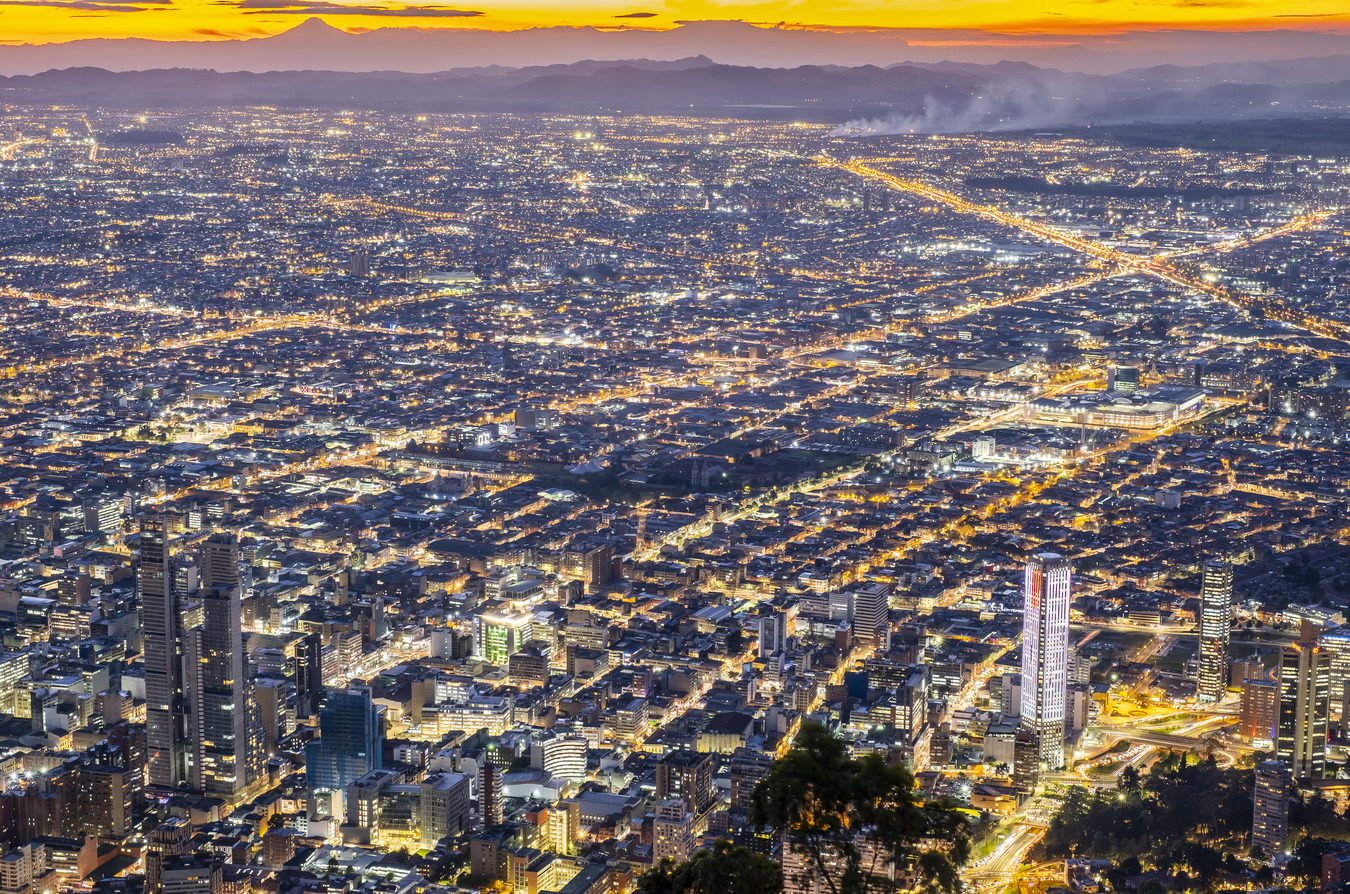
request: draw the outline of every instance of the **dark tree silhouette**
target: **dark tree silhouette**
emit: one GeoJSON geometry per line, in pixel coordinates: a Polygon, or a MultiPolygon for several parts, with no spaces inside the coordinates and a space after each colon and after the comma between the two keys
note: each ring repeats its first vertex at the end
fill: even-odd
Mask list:
{"type": "Polygon", "coordinates": [[[851,758],[844,744],[821,725],[804,724],[791,751],[776,764],[752,795],[751,823],[773,827],[781,834],[784,848],[792,848],[804,864],[803,875],[818,877],[829,894],[866,894],[910,889],[906,876],[914,876],[920,889],[951,894],[959,889],[958,868],[969,854],[968,817],[945,803],[926,803],[915,790],[913,775],[902,765],[888,765],[879,754],[851,758]]]}
{"type": "Polygon", "coordinates": [[[637,883],[640,894],[779,894],[783,888],[783,876],[779,865],[769,858],[725,840],[719,840],[712,849],[698,852],[688,861],[678,864],[668,859],[642,875],[637,883]]]}

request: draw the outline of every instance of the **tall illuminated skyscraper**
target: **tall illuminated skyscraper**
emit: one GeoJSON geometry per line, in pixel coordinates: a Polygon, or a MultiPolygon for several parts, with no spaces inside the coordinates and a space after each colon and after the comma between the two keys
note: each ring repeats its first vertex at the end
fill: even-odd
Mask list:
{"type": "Polygon", "coordinates": [[[1071,573],[1067,560],[1059,554],[1047,552],[1034,555],[1026,566],[1024,577],[1024,611],[1022,653],[1021,724],[1038,736],[1041,764],[1051,769],[1064,766],[1064,726],[1067,696],[1067,672],[1069,645],[1069,607],[1071,599],[1071,573]]]}
{"type": "Polygon", "coordinates": [[[1329,714],[1330,653],[1319,643],[1319,631],[1315,625],[1304,621],[1300,640],[1283,650],[1280,665],[1280,710],[1275,754],[1289,769],[1293,779],[1323,778],[1326,767],[1326,750],[1329,714]]]}
{"type": "Polygon", "coordinates": [[[1323,630],[1321,637],[1321,645],[1330,655],[1330,697],[1333,704],[1342,705],[1341,716],[1343,729],[1350,718],[1350,712],[1345,711],[1346,695],[1350,690],[1350,625],[1342,625],[1335,628],[1323,630]]]}
{"type": "Polygon", "coordinates": [[[149,786],[172,791],[192,786],[187,699],[184,691],[177,605],[173,584],[173,540],[182,530],[181,516],[166,514],[144,520],[141,526],[140,557],[137,582],[140,601],[143,638],[143,657],[146,691],[146,740],[149,786]]]}
{"type": "Polygon", "coordinates": [[[143,659],[146,683],[146,735],[150,785],[163,790],[204,792],[233,801],[265,771],[266,758],[260,713],[253,692],[242,638],[238,542],[232,535],[214,534],[201,545],[202,586],[197,588],[195,575],[188,575],[177,588],[174,580],[175,538],[183,532],[183,517],[167,513],[142,524],[139,580],[143,633],[143,659]]]}
{"type": "Polygon", "coordinates": [[[1198,657],[1197,700],[1215,702],[1220,701],[1226,688],[1228,672],[1228,650],[1231,619],[1233,568],[1228,563],[1212,559],[1204,563],[1202,575],[1198,657]]]}
{"type": "Polygon", "coordinates": [[[248,661],[245,656],[241,624],[241,585],[239,571],[239,546],[237,538],[229,534],[214,534],[201,544],[202,587],[201,598],[203,622],[200,633],[201,660],[193,667],[194,689],[199,704],[196,734],[202,739],[203,779],[207,793],[232,800],[263,773],[266,757],[261,720],[248,661]]]}

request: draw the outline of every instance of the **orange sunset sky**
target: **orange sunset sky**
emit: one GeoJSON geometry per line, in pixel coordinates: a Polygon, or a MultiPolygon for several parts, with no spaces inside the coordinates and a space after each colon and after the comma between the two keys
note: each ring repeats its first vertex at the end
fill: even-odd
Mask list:
{"type": "Polygon", "coordinates": [[[683,20],[733,19],[764,24],[788,23],[817,28],[977,29],[1028,34],[1108,33],[1113,31],[1190,28],[1208,30],[1311,29],[1350,33],[1350,4],[1345,0],[1174,0],[1163,2],[1132,0],[833,0],[721,2],[714,0],[671,0],[643,5],[586,0],[513,0],[401,2],[322,0],[0,0],[0,43],[45,43],[92,37],[139,37],[195,40],[262,36],[282,32],[314,14],[341,29],[469,27],[502,30],[561,25],[574,26],[668,28],[683,20]]]}

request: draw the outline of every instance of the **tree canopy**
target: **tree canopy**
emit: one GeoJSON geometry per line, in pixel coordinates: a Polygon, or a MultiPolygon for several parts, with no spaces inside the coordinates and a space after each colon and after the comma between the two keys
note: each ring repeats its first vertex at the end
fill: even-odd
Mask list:
{"type": "Polygon", "coordinates": [[[1216,878],[1223,870],[1223,853],[1245,852],[1252,822],[1252,774],[1250,770],[1222,770],[1212,759],[1188,764],[1181,756],[1171,755],[1157,762],[1145,777],[1122,773],[1117,789],[1093,792],[1080,787],[1069,788],[1033,858],[1056,859],[1072,856],[1122,860],[1134,856],[1155,867],[1187,866],[1193,875],[1216,878]]]}
{"type": "Polygon", "coordinates": [[[668,859],[642,875],[637,883],[640,894],[778,894],[783,888],[783,874],[777,863],[768,857],[720,839],[711,850],[698,851],[689,861],[678,864],[668,859]]]}
{"type": "Polygon", "coordinates": [[[959,889],[958,868],[969,854],[968,817],[945,802],[925,802],[915,790],[914,779],[907,767],[887,764],[880,754],[853,758],[844,743],[819,724],[804,724],[792,748],[753,792],[750,822],[774,828],[803,864],[797,875],[815,878],[828,894],[866,894],[919,888],[951,894],[959,889]]]}
{"type": "MultiPolygon", "coordinates": [[[[1254,781],[1251,769],[1220,768],[1213,758],[1189,763],[1183,755],[1172,754],[1158,761],[1144,777],[1129,768],[1121,773],[1116,789],[1091,792],[1081,787],[1069,787],[1043,838],[1031,855],[1034,860],[1086,857],[1115,860],[1117,871],[1106,873],[1116,891],[1124,889],[1124,878],[1139,874],[1140,866],[1181,873],[1198,889],[1210,889],[1219,884],[1227,872],[1245,872],[1250,868],[1236,857],[1249,852],[1254,781]]],[[[1318,873],[1326,838],[1350,839],[1350,822],[1335,812],[1332,804],[1319,796],[1305,800],[1295,797],[1290,806],[1290,842],[1301,840],[1290,875],[1313,879],[1318,873]]]]}

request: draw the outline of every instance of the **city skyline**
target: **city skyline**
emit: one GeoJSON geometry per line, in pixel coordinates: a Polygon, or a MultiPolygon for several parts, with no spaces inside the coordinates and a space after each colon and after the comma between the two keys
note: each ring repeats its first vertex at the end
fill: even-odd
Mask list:
{"type": "MultiPolygon", "coordinates": [[[[1012,66],[1057,108],[984,92],[1008,66],[734,69],[697,61],[425,74],[54,71],[6,81],[0,128],[0,847],[4,894],[696,894],[696,875],[727,879],[728,894],[877,894],[902,884],[944,894],[1050,889],[1090,894],[1312,887],[1350,871],[1350,391],[1350,118],[1330,60],[1155,71],[1095,80],[1012,66]],[[1186,118],[1196,101],[1235,117],[1186,118]],[[1172,117],[1110,123],[1143,107],[1172,117]]],[[[355,40],[313,23],[299,37],[355,40]]]]}

